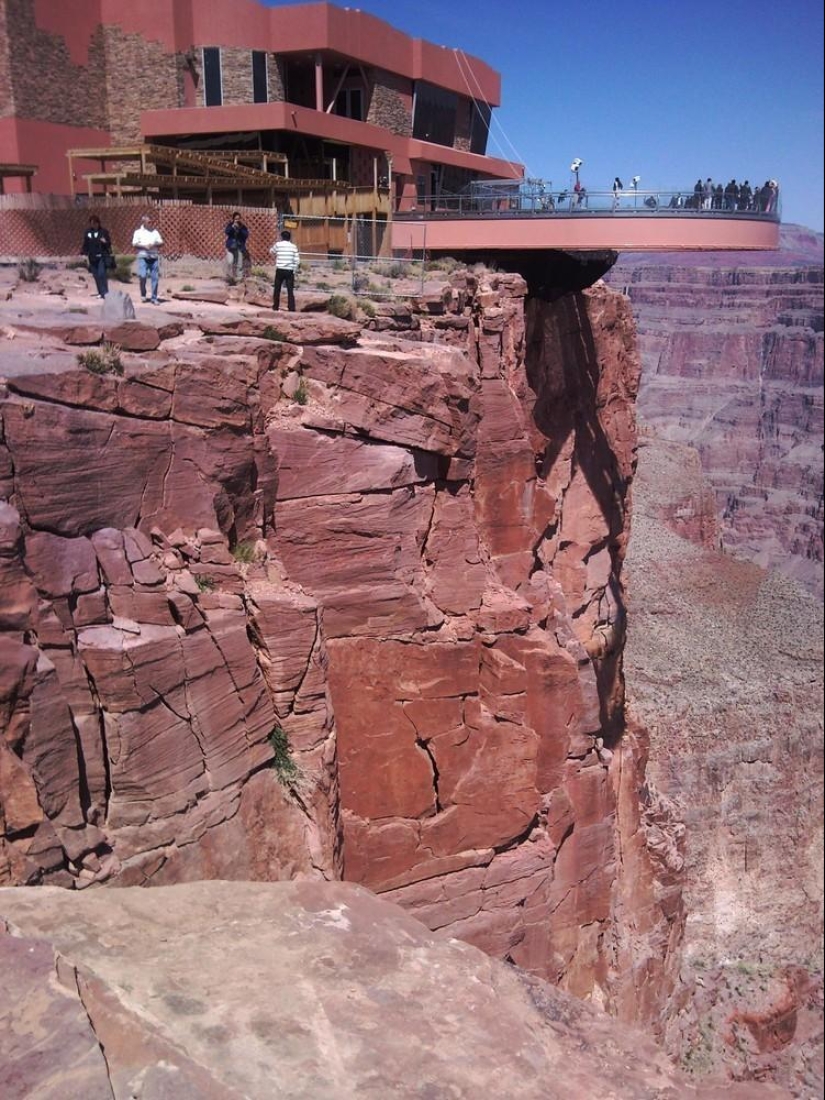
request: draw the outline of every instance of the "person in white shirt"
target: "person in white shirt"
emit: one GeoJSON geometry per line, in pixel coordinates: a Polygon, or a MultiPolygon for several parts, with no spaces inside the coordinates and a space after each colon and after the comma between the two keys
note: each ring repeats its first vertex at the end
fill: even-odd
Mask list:
{"type": "Polygon", "coordinates": [[[296,272],[300,264],[300,257],[298,249],[291,240],[291,232],[284,229],[281,234],[281,238],[269,251],[275,258],[275,271],[273,301],[273,308],[277,311],[280,307],[281,287],[286,285],[288,310],[295,311],[294,282],[296,272]]]}
{"type": "Polygon", "coordinates": [[[147,301],[147,279],[149,279],[151,290],[151,303],[158,304],[159,258],[159,248],[164,244],[161,235],[157,229],[152,228],[152,219],[150,215],[143,215],[140,225],[133,235],[132,246],[137,249],[138,273],[142,303],[147,301]]]}

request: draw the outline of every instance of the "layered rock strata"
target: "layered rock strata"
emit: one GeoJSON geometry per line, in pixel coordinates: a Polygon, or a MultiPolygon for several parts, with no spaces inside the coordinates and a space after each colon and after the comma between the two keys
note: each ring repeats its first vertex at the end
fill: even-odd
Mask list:
{"type": "Polygon", "coordinates": [[[777,567],[821,596],[823,581],[823,265],[822,236],[784,226],[781,251],[763,256],[656,256],[622,256],[608,280],[629,295],[636,318],[643,369],[639,406],[641,420],[666,439],[696,447],[716,497],[721,545],[736,555],[768,568],[777,567]]]}
{"type": "MultiPolygon", "coordinates": [[[[119,353],[113,374],[66,343],[91,345],[110,333],[6,307],[7,373],[2,402],[2,702],[3,880],[10,882],[161,884],[206,877],[283,878],[344,875],[400,902],[433,929],[442,929],[632,1017],[655,1019],[673,979],[682,927],[680,834],[664,802],[643,786],[644,740],[622,735],[623,560],[635,450],[634,402],[639,369],[627,302],[603,286],[527,304],[520,277],[458,274],[412,306],[381,307],[368,327],[318,314],[284,315],[215,306],[168,322],[140,351],[119,353]]],[[[125,324],[120,347],[138,332],[125,324]]]]}

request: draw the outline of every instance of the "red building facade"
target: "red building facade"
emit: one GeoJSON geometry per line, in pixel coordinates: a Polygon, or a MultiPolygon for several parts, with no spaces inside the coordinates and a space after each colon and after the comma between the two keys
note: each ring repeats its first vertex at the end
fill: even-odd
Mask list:
{"type": "Polygon", "coordinates": [[[103,148],[146,141],[205,149],[263,149],[286,155],[291,177],[339,180],[357,186],[372,186],[377,175],[392,187],[396,206],[412,205],[417,193],[455,192],[473,179],[522,176],[522,165],[485,155],[491,114],[500,101],[500,76],[480,59],[407,36],[367,13],[323,3],[268,8],[253,0],[43,0],[2,0],[0,7],[0,163],[36,164],[35,191],[65,194],[73,190],[66,155],[68,149],[103,148]]]}

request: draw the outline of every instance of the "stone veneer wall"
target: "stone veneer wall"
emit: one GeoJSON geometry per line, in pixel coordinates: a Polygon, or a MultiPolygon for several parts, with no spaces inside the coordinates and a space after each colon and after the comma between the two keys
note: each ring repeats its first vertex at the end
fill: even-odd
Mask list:
{"type": "Polygon", "coordinates": [[[282,59],[273,53],[269,53],[267,57],[267,74],[268,98],[270,102],[280,102],[284,101],[286,97],[284,76],[282,59]]]}
{"type": "Polygon", "coordinates": [[[473,106],[472,101],[463,97],[459,97],[457,106],[456,121],[456,132],[453,144],[453,148],[466,152],[470,152],[471,138],[471,129],[473,106]]]}
{"type": "MultiPolygon", "coordinates": [[[[222,90],[223,103],[227,105],[249,104],[253,102],[252,49],[242,47],[222,47],[220,49],[222,90]]],[[[282,69],[283,62],[276,54],[267,53],[267,93],[269,102],[278,102],[285,100],[285,87],[282,69]]],[[[198,104],[204,107],[205,85],[201,75],[197,93],[198,104]]],[[[201,55],[198,60],[201,67],[201,55]]]]}
{"type": "Polygon", "coordinates": [[[8,49],[7,14],[7,8],[4,3],[0,8],[0,118],[12,117],[14,113],[14,92],[11,74],[10,61],[8,49]]]}
{"type": "Polygon", "coordinates": [[[407,137],[412,135],[412,114],[405,97],[411,97],[412,91],[410,81],[382,70],[373,70],[374,81],[366,121],[371,124],[385,128],[398,135],[407,137]]]}
{"type": "Polygon", "coordinates": [[[98,27],[90,40],[86,65],[75,65],[63,38],[36,27],[32,4],[26,0],[6,0],[4,46],[0,58],[0,114],[8,116],[16,112],[26,118],[63,125],[109,130],[114,144],[136,141],[140,136],[139,115],[142,110],[184,105],[183,58],[165,52],[160,44],[114,26],[98,27]],[[18,46],[10,55],[6,50],[7,37],[13,37],[18,46]]]}
{"type": "MultiPolygon", "coordinates": [[[[222,100],[225,105],[240,104],[249,104],[253,102],[252,76],[252,52],[249,48],[235,47],[220,47],[222,100]]],[[[205,81],[202,80],[198,92],[199,102],[204,105],[205,81]]]]}
{"type": "Polygon", "coordinates": [[[94,128],[107,128],[106,108],[105,61],[102,36],[97,31],[90,43],[87,65],[79,66],[72,62],[63,37],[40,30],[35,24],[32,4],[26,0],[5,0],[6,29],[9,37],[15,40],[17,48],[8,55],[8,74],[0,73],[0,87],[7,85],[12,91],[8,107],[1,108],[4,115],[16,113],[28,118],[60,124],[94,128]],[[66,96],[66,88],[72,88],[72,96],[66,96]]]}
{"type": "Polygon", "coordinates": [[[113,144],[127,144],[141,141],[140,112],[147,110],[185,106],[184,80],[185,64],[182,55],[166,53],[159,43],[145,39],[141,35],[128,33],[115,26],[107,26],[103,29],[104,41],[107,120],[103,125],[111,132],[113,144]]]}

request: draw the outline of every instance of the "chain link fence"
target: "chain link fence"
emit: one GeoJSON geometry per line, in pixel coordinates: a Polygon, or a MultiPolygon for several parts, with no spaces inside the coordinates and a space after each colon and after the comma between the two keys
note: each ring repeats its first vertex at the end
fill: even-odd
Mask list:
{"type": "Polygon", "coordinates": [[[225,272],[224,228],[237,210],[249,229],[247,276],[271,281],[275,269],[270,251],[282,229],[289,229],[302,257],[298,281],[302,289],[334,294],[345,294],[377,302],[422,295],[428,282],[452,262],[391,256],[388,221],[381,216],[361,215],[346,218],[295,216],[277,210],[248,207],[195,205],[178,200],[151,201],[138,197],[93,201],[35,194],[0,196],[0,261],[8,263],[35,260],[66,259],[78,257],[90,214],[96,214],[111,234],[116,255],[133,255],[132,236],[143,214],[151,214],[164,240],[163,259],[173,261],[189,258],[215,263],[215,273],[225,272]]]}

